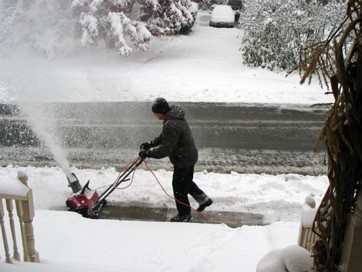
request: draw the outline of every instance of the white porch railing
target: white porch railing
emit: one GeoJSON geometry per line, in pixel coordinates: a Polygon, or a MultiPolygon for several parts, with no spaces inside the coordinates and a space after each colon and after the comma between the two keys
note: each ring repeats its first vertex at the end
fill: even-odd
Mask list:
{"type": "Polygon", "coordinates": [[[307,196],[305,202],[302,208],[302,211],[300,227],[298,241],[298,245],[304,248],[310,252],[312,252],[313,248],[314,245],[317,239],[317,235],[312,231],[313,222],[317,211],[316,207],[316,203],[313,197],[309,196],[307,196]]]}
{"type": "MultiPolygon", "coordinates": [[[[347,229],[345,235],[344,242],[340,264],[341,271],[350,272],[361,272],[362,260],[361,256],[362,248],[362,190],[357,197],[357,204],[353,213],[351,213],[347,229]]],[[[315,203],[313,199],[308,199],[307,197],[306,202],[303,206],[303,209],[299,234],[298,245],[306,249],[312,253],[314,245],[318,237],[312,230],[312,226],[316,211],[315,207],[315,203]]]]}
{"type": "Polygon", "coordinates": [[[39,254],[35,249],[35,245],[34,232],[32,223],[34,216],[34,207],[32,189],[27,186],[27,182],[28,178],[26,174],[18,171],[18,179],[0,179],[0,223],[3,241],[5,258],[6,263],[12,263],[13,259],[21,262],[21,255],[19,251],[18,244],[17,233],[20,233],[23,252],[23,259],[27,262],[39,262],[39,254]],[[11,258],[10,245],[12,245],[13,256],[11,258]],[[14,210],[16,210],[17,222],[14,218],[14,210]]]}

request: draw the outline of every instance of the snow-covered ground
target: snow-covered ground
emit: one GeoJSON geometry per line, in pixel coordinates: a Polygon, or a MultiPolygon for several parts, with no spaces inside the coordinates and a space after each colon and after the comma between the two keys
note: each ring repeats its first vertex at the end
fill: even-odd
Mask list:
{"type": "MultiPolygon", "coordinates": [[[[271,224],[263,226],[245,226],[233,229],[223,224],[210,224],[97,220],[83,218],[77,214],[66,211],[65,201],[71,193],[62,169],[58,167],[39,168],[10,165],[0,169],[0,180],[15,179],[19,169],[29,175],[29,185],[34,191],[36,215],[34,221],[36,248],[40,253],[41,265],[17,263],[13,265],[4,264],[4,251],[0,247],[0,271],[7,271],[149,271],[255,271],[259,261],[271,250],[284,248],[297,243],[302,204],[307,196],[313,195],[319,204],[328,184],[327,176],[276,175],[224,174],[201,172],[195,173],[195,181],[213,198],[214,203],[208,210],[251,212],[264,214],[271,224]]],[[[276,73],[259,69],[251,69],[243,65],[240,51],[242,31],[238,29],[217,29],[196,25],[194,31],[188,36],[166,37],[152,40],[149,51],[142,53],[135,53],[127,58],[118,57],[114,51],[97,48],[86,51],[74,50],[67,55],[49,60],[22,52],[3,59],[0,63],[0,101],[8,103],[28,104],[32,102],[65,101],[77,102],[92,101],[152,101],[155,97],[163,96],[170,101],[250,103],[270,103],[283,105],[325,103],[332,102],[332,96],[326,96],[316,81],[309,85],[299,86],[299,75],[285,76],[285,72],[276,73]]],[[[173,201],[166,196],[151,173],[142,168],[135,172],[132,186],[124,190],[117,190],[110,196],[109,200],[161,207],[174,207],[173,201]]],[[[90,178],[93,189],[112,183],[117,175],[113,164],[104,169],[73,169],[83,184],[90,178]]],[[[167,191],[171,194],[171,172],[159,170],[154,173],[167,191]]],[[[282,254],[276,254],[272,264],[279,265],[282,254]]]]}
{"type": "MultiPolygon", "coordinates": [[[[117,51],[103,50],[101,42],[97,48],[82,49],[76,48],[65,56],[49,60],[36,54],[30,55],[26,52],[17,52],[8,58],[0,60],[0,78],[3,82],[0,87],[6,83],[10,88],[0,91],[0,101],[19,100],[81,102],[90,101],[152,101],[155,97],[162,96],[172,101],[251,103],[298,104],[329,103],[333,100],[332,95],[327,96],[316,81],[309,85],[299,85],[300,77],[297,73],[286,77],[286,72],[276,73],[261,69],[251,69],[243,65],[240,48],[243,31],[237,28],[229,29],[219,29],[196,25],[193,32],[187,36],[179,36],[156,38],[152,39],[148,52],[134,52],[129,58],[117,56],[117,51]]],[[[204,18],[204,13],[200,12],[200,17],[204,18]]]]}
{"type": "MultiPolygon", "coordinates": [[[[65,200],[71,195],[63,170],[57,167],[43,168],[9,166],[0,169],[0,179],[11,178],[15,179],[19,170],[28,174],[30,186],[34,192],[36,215],[34,221],[36,248],[40,254],[41,262],[48,265],[42,270],[38,266],[33,270],[18,263],[12,266],[0,263],[1,271],[59,271],[71,271],[81,268],[69,268],[69,266],[83,266],[91,271],[240,271],[255,271],[256,266],[263,256],[272,250],[284,248],[297,243],[302,207],[306,197],[312,194],[318,203],[325,191],[328,182],[325,176],[276,175],[222,174],[202,172],[195,173],[195,181],[213,198],[214,204],[204,212],[206,216],[208,210],[251,212],[264,214],[266,220],[273,223],[262,226],[245,226],[238,228],[231,228],[224,224],[208,224],[104,220],[86,219],[77,214],[66,211],[65,200]],[[59,269],[59,264],[68,266],[63,270],[59,269]]],[[[135,172],[132,184],[129,188],[113,192],[107,200],[133,204],[138,202],[155,207],[174,207],[174,202],[164,193],[153,175],[148,170],[140,169],[135,172]]],[[[91,187],[103,191],[103,186],[111,184],[118,175],[114,168],[96,170],[88,169],[73,169],[83,184],[87,179],[91,179],[91,187]]],[[[168,193],[172,194],[170,181],[173,173],[159,169],[155,175],[168,193]]],[[[194,209],[198,205],[191,198],[194,209]]],[[[229,218],[216,218],[221,221],[229,218]]],[[[276,257],[274,263],[280,263],[276,257]]],[[[2,249],[0,255],[4,256],[2,249]]]]}

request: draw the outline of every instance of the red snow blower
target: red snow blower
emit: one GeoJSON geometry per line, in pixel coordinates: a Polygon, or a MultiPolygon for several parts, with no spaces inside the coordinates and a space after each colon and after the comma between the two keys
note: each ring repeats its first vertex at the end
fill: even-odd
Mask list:
{"type": "Polygon", "coordinates": [[[123,182],[127,181],[130,174],[143,162],[143,158],[137,158],[128,168],[118,175],[116,181],[111,184],[103,193],[99,195],[96,190],[89,189],[89,185],[90,181],[88,181],[79,193],[75,193],[66,200],[66,205],[69,211],[73,211],[78,213],[85,217],[92,218],[98,218],[99,213],[102,207],[106,205],[106,198],[123,182]]]}

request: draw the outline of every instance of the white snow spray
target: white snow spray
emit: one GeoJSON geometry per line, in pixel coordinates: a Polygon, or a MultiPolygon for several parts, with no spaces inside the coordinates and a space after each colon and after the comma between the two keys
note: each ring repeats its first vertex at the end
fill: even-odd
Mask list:
{"type": "Polygon", "coordinates": [[[57,121],[54,110],[54,104],[50,102],[40,102],[41,98],[36,92],[32,92],[31,85],[25,84],[21,81],[17,81],[16,85],[8,79],[6,80],[2,79],[2,84],[5,82],[6,89],[23,115],[29,126],[33,131],[41,142],[43,144],[48,148],[50,152],[54,157],[55,162],[59,165],[65,174],[69,182],[74,182],[75,177],[72,171],[67,158],[67,153],[61,143],[61,138],[58,130],[57,121]]]}
{"type": "Polygon", "coordinates": [[[32,102],[18,101],[18,104],[21,110],[25,115],[25,117],[28,123],[39,138],[49,149],[54,158],[57,163],[63,170],[67,177],[71,177],[72,172],[69,163],[67,159],[67,155],[65,150],[60,143],[60,138],[57,132],[57,125],[56,120],[53,115],[54,115],[51,109],[51,105],[46,104],[38,102],[32,102]]]}
{"type": "Polygon", "coordinates": [[[3,20],[0,37],[7,37],[1,41],[0,56],[2,63],[0,67],[0,90],[9,94],[3,98],[12,98],[41,142],[49,149],[58,165],[62,168],[68,179],[74,192],[73,185],[77,179],[71,171],[67,158],[67,154],[61,144],[61,135],[58,130],[56,113],[52,107],[51,101],[57,101],[54,96],[63,98],[63,92],[50,92],[68,82],[62,78],[62,72],[57,70],[57,66],[52,61],[57,54],[62,55],[79,48],[79,40],[75,44],[76,40],[71,33],[75,22],[69,17],[70,7],[68,1],[48,0],[50,1],[35,1],[30,5],[23,1],[8,1],[0,6],[2,12],[0,15],[3,20]],[[49,77],[49,70],[61,75],[60,80],[56,75],[53,79],[49,77]]]}

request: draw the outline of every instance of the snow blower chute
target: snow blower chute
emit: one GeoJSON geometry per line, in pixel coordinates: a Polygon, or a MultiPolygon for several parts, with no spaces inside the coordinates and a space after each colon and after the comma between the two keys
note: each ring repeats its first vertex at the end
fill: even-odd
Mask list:
{"type": "Polygon", "coordinates": [[[82,190],[82,188],[79,181],[77,177],[74,173],[69,173],[71,174],[67,175],[66,174],[69,185],[70,188],[71,186],[71,188],[74,194],[75,193],[76,193],[82,190]]]}
{"type": "Polygon", "coordinates": [[[127,181],[130,174],[143,162],[143,158],[137,158],[128,168],[118,175],[116,181],[111,184],[103,193],[99,195],[97,191],[89,188],[90,181],[87,182],[80,192],[72,195],[65,201],[69,211],[74,211],[86,217],[93,218],[97,218],[99,213],[101,209],[106,203],[106,198],[123,182],[127,181]]]}

